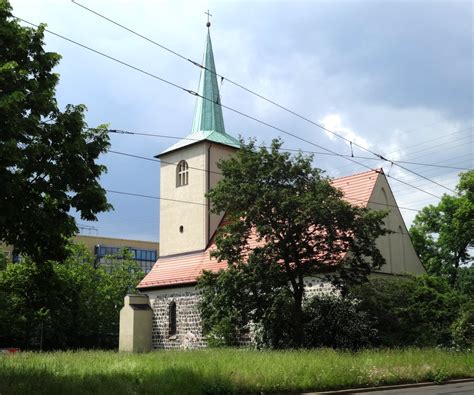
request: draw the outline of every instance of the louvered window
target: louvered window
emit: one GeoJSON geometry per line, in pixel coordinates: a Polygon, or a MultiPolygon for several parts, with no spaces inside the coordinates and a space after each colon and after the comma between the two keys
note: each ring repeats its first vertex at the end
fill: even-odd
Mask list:
{"type": "Polygon", "coordinates": [[[178,187],[181,186],[188,185],[188,180],[189,182],[188,175],[188,165],[186,161],[182,160],[178,163],[177,168],[177,179],[176,183],[178,187]]]}

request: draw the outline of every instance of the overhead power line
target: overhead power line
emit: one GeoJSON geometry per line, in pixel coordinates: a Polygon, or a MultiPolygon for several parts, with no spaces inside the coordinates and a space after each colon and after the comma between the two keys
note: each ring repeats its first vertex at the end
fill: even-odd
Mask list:
{"type": "MultiPolygon", "coordinates": [[[[48,29],[43,30],[58,37],[92,52],[107,58],[134,70],[144,74],[169,85],[195,96],[214,103],[213,99],[207,98],[192,90],[183,87],[177,84],[137,67],[85,45],[54,32],[48,29]]],[[[219,102],[218,105],[251,120],[297,139],[311,145],[324,150],[354,163],[369,170],[374,170],[371,167],[349,157],[345,156],[325,147],[315,143],[267,122],[225,105],[219,102]]],[[[398,182],[439,199],[441,199],[441,197],[397,178],[387,174],[386,176],[398,182]]],[[[13,15],[12,16],[23,22],[38,28],[38,25],[13,15]]],[[[448,188],[434,181],[432,182],[444,188],[448,189],[448,188]]],[[[419,176],[430,181],[427,177],[419,176]]],[[[387,160],[385,158],[380,159],[387,160]]]]}
{"type": "MultiPolygon", "coordinates": [[[[152,199],[157,200],[161,200],[177,202],[181,203],[199,205],[204,206],[208,206],[208,204],[204,203],[195,202],[175,199],[167,198],[162,198],[164,197],[136,193],[120,191],[105,189],[106,192],[111,193],[130,196],[137,197],[152,199]]],[[[420,210],[412,208],[402,207],[395,205],[391,205],[383,203],[360,199],[355,199],[356,200],[362,203],[370,203],[380,205],[386,207],[391,207],[406,210],[414,211],[419,212],[420,210]]]]}
{"type": "MultiPolygon", "coordinates": [[[[392,155],[403,151],[404,153],[403,157],[406,160],[393,160],[397,163],[411,164],[425,166],[425,165],[433,167],[447,168],[451,168],[455,170],[470,170],[470,168],[460,167],[440,166],[441,161],[437,161],[437,164],[432,164],[428,165],[424,163],[413,162],[412,160],[419,160],[420,157],[431,155],[432,158],[434,153],[419,155],[419,152],[423,152],[427,150],[432,150],[438,147],[442,147],[443,153],[455,147],[451,146],[461,140],[468,138],[472,138],[471,134],[452,141],[446,143],[442,143],[436,144],[430,147],[420,150],[413,151],[413,148],[418,146],[423,145],[429,144],[440,139],[432,139],[413,145],[409,147],[401,147],[395,151],[393,151],[387,155],[392,155]]],[[[455,132],[451,133],[451,135],[473,129],[473,126],[468,128],[462,129],[455,132]]],[[[416,167],[411,170],[416,170],[420,169],[420,167],[416,167]]],[[[349,168],[350,164],[349,166],[344,166],[341,168],[349,168]]],[[[366,158],[374,160],[376,158],[366,158]]]]}
{"type": "MultiPolygon", "coordinates": [[[[409,149],[410,150],[416,147],[422,146],[424,145],[433,143],[434,141],[438,141],[450,136],[464,132],[470,130],[474,128],[473,126],[464,128],[437,138],[433,138],[416,144],[412,144],[407,148],[401,148],[395,151],[389,153],[388,156],[399,152],[405,149],[409,149]]],[[[462,140],[469,138],[472,139],[472,135],[468,135],[459,137],[452,141],[447,143],[440,143],[433,146],[434,147],[443,146],[462,140]]],[[[406,154],[411,155],[422,151],[423,150],[418,150],[413,152],[406,152],[406,154]]],[[[427,150],[433,147],[427,147],[422,149],[427,150]]]]}
{"type": "MultiPolygon", "coordinates": [[[[356,146],[361,149],[377,157],[382,160],[399,167],[406,171],[426,180],[451,192],[455,193],[455,191],[427,177],[413,171],[405,166],[395,162],[388,158],[367,148],[362,145],[343,136],[308,118],[287,107],[280,104],[275,101],[236,82],[206,67],[200,63],[192,60],[162,44],[159,43],[116,21],[73,0],[73,4],[77,5],[82,8],[119,27],[167,51],[180,58],[190,62],[194,65],[211,73],[224,80],[267,102],[315,126],[326,132],[331,134],[347,142],[352,146],[356,146]]],[[[217,103],[223,107],[243,115],[245,115],[238,111],[217,103]]],[[[248,117],[267,126],[271,126],[266,123],[258,121],[254,118],[249,116],[248,117]]],[[[366,167],[360,163],[357,164],[366,167]]]]}
{"type": "MultiPolygon", "coordinates": [[[[149,195],[133,193],[125,192],[121,191],[109,190],[106,189],[106,192],[111,193],[129,196],[145,198],[157,200],[163,200],[172,201],[197,205],[207,206],[207,204],[180,200],[163,198],[163,197],[149,195]]],[[[408,233],[390,230],[390,232],[397,234],[408,235],[410,234],[408,233]]],[[[401,209],[401,207],[388,205],[383,203],[376,203],[384,206],[391,207],[396,207],[401,209]]],[[[409,209],[407,210],[419,211],[421,210],[409,209]]]]}
{"type": "Polygon", "coordinates": [[[208,205],[204,203],[194,202],[182,200],[167,198],[156,196],[141,194],[134,193],[121,191],[111,190],[105,189],[106,192],[111,193],[125,195],[137,197],[147,198],[151,199],[160,200],[170,201],[182,203],[198,205],[206,206],[208,205]]]}
{"type": "MultiPolygon", "coordinates": [[[[119,155],[130,157],[137,159],[151,161],[157,163],[163,163],[167,164],[176,165],[176,163],[163,160],[164,159],[154,159],[142,156],[113,150],[109,150],[108,152],[119,155]]],[[[351,198],[360,202],[367,203],[371,203],[384,206],[398,208],[406,210],[414,211],[418,212],[420,210],[406,207],[401,207],[397,205],[391,205],[363,199],[351,198]]],[[[188,166],[189,169],[192,169],[205,172],[209,172],[214,174],[223,175],[223,173],[196,167],[188,166]]],[[[148,197],[158,199],[168,200],[180,202],[185,203],[189,203],[186,201],[180,200],[168,199],[156,197],[152,197],[144,195],[139,195],[143,197],[148,197]]],[[[109,191],[114,193],[118,193],[120,192],[114,191],[109,191]]],[[[193,202],[188,202],[193,204],[199,204],[193,202]]]]}
{"type": "MultiPolygon", "coordinates": [[[[116,129],[106,129],[109,133],[133,135],[162,138],[175,139],[179,140],[200,141],[199,139],[195,139],[187,137],[182,137],[167,135],[150,133],[138,132],[134,132],[126,130],[116,129]]],[[[352,155],[334,154],[329,152],[319,151],[314,151],[297,149],[283,148],[281,146],[280,151],[299,152],[318,155],[341,156],[345,158],[351,158],[367,160],[373,160],[380,161],[379,158],[352,155]]],[[[456,170],[470,170],[470,168],[463,167],[447,166],[442,165],[425,163],[415,162],[409,161],[397,160],[396,163],[400,163],[423,166],[440,168],[444,168],[456,170]]],[[[87,129],[94,130],[98,128],[89,128],[87,129]]],[[[269,146],[262,146],[265,148],[269,148],[269,146]]]]}

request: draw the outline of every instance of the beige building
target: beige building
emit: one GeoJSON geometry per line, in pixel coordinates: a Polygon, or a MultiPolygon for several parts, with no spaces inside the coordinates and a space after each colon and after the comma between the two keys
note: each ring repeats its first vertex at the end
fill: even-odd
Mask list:
{"type": "MultiPolygon", "coordinates": [[[[95,259],[98,264],[106,265],[108,262],[108,256],[119,254],[121,250],[125,248],[129,250],[133,258],[141,266],[145,273],[149,273],[157,259],[159,252],[159,243],[155,242],[127,239],[86,235],[78,235],[73,238],[74,243],[83,244],[95,259]]],[[[0,251],[4,253],[8,260],[12,262],[17,262],[22,258],[13,254],[13,247],[0,244],[0,251]]]]}
{"type": "Polygon", "coordinates": [[[125,248],[131,253],[133,259],[141,266],[145,273],[149,273],[157,259],[159,252],[159,243],[157,242],[146,241],[98,236],[82,235],[78,235],[72,238],[75,243],[85,245],[89,251],[96,259],[99,264],[107,265],[108,261],[107,256],[118,254],[125,248]]]}
{"type": "MultiPolygon", "coordinates": [[[[221,176],[216,166],[218,160],[229,156],[240,147],[239,141],[226,133],[224,125],[210,37],[208,31],[204,60],[200,81],[192,131],[189,135],[157,156],[161,159],[160,194],[163,198],[160,202],[160,256],[153,268],[137,286],[141,294],[147,296],[153,312],[152,342],[136,348],[144,350],[150,347],[157,348],[204,347],[206,343],[202,335],[202,324],[198,309],[199,295],[195,287],[197,279],[203,270],[216,271],[227,267],[226,262],[218,262],[209,254],[215,246],[213,236],[223,216],[210,214],[205,195],[217,182],[221,176]]],[[[406,273],[421,274],[425,271],[414,249],[404,222],[382,169],[374,170],[333,180],[333,185],[342,191],[346,200],[352,204],[376,210],[389,210],[385,225],[396,232],[379,238],[377,244],[387,263],[380,271],[383,275],[400,275],[406,273]]],[[[132,344],[131,333],[127,328],[138,328],[149,323],[141,322],[126,323],[126,317],[132,317],[126,300],[121,323],[125,328],[120,330],[121,344],[132,344]]],[[[305,283],[307,295],[332,292],[331,284],[314,278],[306,278],[305,283]]],[[[130,350],[130,346],[123,346],[123,350],[130,350]]],[[[136,314],[134,320],[141,319],[136,314]]]]}

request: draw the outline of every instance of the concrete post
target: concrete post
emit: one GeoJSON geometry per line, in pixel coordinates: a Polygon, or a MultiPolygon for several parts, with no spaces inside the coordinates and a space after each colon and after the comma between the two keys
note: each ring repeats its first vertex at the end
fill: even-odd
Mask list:
{"type": "Polygon", "coordinates": [[[149,304],[149,299],[147,295],[141,295],[127,294],[124,299],[124,305],[120,312],[119,347],[119,351],[134,352],[149,352],[152,348],[152,324],[153,312],[149,304]]]}

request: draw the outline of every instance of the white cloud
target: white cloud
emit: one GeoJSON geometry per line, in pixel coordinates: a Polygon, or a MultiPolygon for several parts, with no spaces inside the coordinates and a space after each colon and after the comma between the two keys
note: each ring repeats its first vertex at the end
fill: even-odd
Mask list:
{"type": "MultiPolygon", "coordinates": [[[[335,113],[326,114],[321,120],[317,121],[322,124],[325,128],[335,133],[344,137],[348,140],[361,146],[368,149],[371,145],[366,139],[360,136],[354,131],[350,128],[343,125],[342,118],[341,114],[335,113]]],[[[335,140],[337,137],[332,133],[325,131],[326,135],[332,140],[335,140]]],[[[347,145],[350,143],[346,141],[347,145]]]]}

